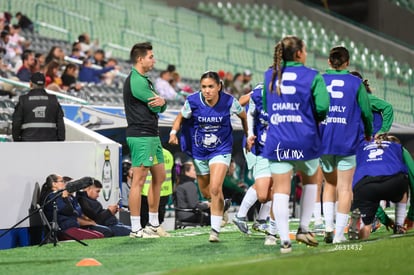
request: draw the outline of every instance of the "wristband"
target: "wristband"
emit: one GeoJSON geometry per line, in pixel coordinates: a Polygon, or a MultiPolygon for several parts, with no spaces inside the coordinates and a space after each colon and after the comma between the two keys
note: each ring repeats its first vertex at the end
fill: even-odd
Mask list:
{"type": "Polygon", "coordinates": [[[177,133],[177,131],[173,129],[171,130],[169,135],[176,135],[177,133]]]}

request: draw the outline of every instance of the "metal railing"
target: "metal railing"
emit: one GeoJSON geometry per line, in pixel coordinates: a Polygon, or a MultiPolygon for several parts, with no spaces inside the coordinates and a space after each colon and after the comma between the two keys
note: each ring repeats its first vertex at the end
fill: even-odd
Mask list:
{"type": "Polygon", "coordinates": [[[43,22],[37,21],[35,21],[34,24],[35,30],[39,32],[40,34],[40,29],[43,28],[49,29],[60,33],[67,37],[67,41],[72,41],[72,33],[66,29],[43,22]]]}
{"type": "Polygon", "coordinates": [[[117,10],[123,13],[124,19],[122,28],[127,28],[129,23],[128,17],[128,13],[126,8],[118,5],[106,2],[107,1],[99,0],[93,0],[96,1],[99,5],[99,16],[104,19],[106,7],[107,9],[108,7],[111,13],[113,10],[117,10]]]}
{"type": "MultiPolygon", "coordinates": [[[[81,65],[83,64],[82,60],[76,59],[77,58],[73,58],[66,56],[64,58],[65,61],[79,65],[81,65]]],[[[91,67],[93,69],[99,70],[103,69],[103,67],[95,64],[92,64],[91,67]]],[[[116,75],[121,77],[126,79],[127,75],[121,72],[117,71],[116,74],[116,75]]]]}
{"type": "Polygon", "coordinates": [[[154,25],[157,23],[164,25],[162,26],[167,26],[171,27],[175,29],[176,36],[176,40],[175,42],[179,44],[181,43],[181,39],[180,34],[182,32],[187,32],[200,37],[201,45],[201,51],[204,52],[205,50],[205,35],[202,33],[185,27],[175,23],[172,23],[167,20],[166,20],[159,18],[153,18],[151,21],[151,35],[155,35],[155,29],[154,25]]]}
{"type": "MultiPolygon", "coordinates": [[[[58,92],[53,91],[46,89],[45,89],[47,93],[51,94],[63,99],[78,103],[85,105],[88,105],[89,103],[83,99],[78,98],[73,96],[68,95],[58,92]]],[[[0,81],[19,87],[24,88],[30,89],[30,87],[29,83],[27,83],[6,78],[2,77],[0,77],[0,81]]]]}
{"type": "Polygon", "coordinates": [[[127,29],[125,29],[120,32],[120,44],[123,45],[125,44],[125,35],[131,35],[138,38],[147,40],[149,42],[153,42],[157,44],[165,46],[165,47],[175,49],[177,54],[177,64],[175,65],[180,66],[181,64],[181,48],[179,45],[166,42],[161,39],[156,37],[150,36],[127,29]]]}

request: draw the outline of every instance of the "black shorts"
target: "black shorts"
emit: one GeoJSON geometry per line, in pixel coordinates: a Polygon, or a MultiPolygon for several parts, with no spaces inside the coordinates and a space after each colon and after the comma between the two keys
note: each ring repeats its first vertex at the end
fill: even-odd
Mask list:
{"type": "Polygon", "coordinates": [[[395,202],[400,202],[404,195],[408,190],[409,182],[408,175],[399,173],[391,176],[377,176],[373,177],[367,176],[360,180],[353,188],[353,201],[351,210],[359,208],[363,222],[367,225],[371,224],[373,221],[381,200],[385,200],[395,202]]]}

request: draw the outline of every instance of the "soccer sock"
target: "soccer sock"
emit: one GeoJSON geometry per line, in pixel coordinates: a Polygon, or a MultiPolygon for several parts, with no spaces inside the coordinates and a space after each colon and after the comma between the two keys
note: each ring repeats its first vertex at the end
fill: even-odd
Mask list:
{"type": "MultiPolygon", "coordinates": [[[[333,213],[336,213],[338,212],[338,205],[339,205],[338,201],[336,201],[334,206],[334,210],[335,212],[333,213]]],[[[335,218],[335,214],[334,214],[334,218],[335,218]]]]}
{"type": "Polygon", "coordinates": [[[255,189],[251,187],[247,190],[247,191],[243,199],[239,208],[239,210],[236,216],[239,218],[245,218],[247,215],[247,213],[252,206],[257,200],[257,193],[255,189]]]}
{"type": "Polygon", "coordinates": [[[220,232],[221,225],[222,221],[222,216],[219,216],[211,215],[211,228],[215,230],[216,232],[220,232]]]}
{"type": "Polygon", "coordinates": [[[274,235],[276,235],[278,231],[277,232],[277,228],[276,221],[271,219],[270,217],[270,222],[269,231],[268,229],[269,234],[274,235]]]}
{"type": "Polygon", "coordinates": [[[273,211],[276,221],[276,225],[279,231],[280,238],[281,242],[286,241],[290,241],[289,234],[289,195],[280,193],[275,193],[273,196],[273,211]]]}
{"type": "Polygon", "coordinates": [[[159,226],[158,212],[149,212],[149,222],[152,226],[156,227],[159,226]]]}
{"type": "Polygon", "coordinates": [[[336,215],[336,220],[335,235],[335,239],[343,239],[345,238],[344,234],[344,230],[348,223],[349,215],[347,214],[337,212],[336,215]]]}
{"type": "Polygon", "coordinates": [[[130,216],[131,224],[131,230],[132,232],[136,232],[140,230],[142,228],[141,225],[141,221],[140,216],[130,216]]]}
{"type": "Polygon", "coordinates": [[[313,208],[313,207],[315,203],[317,190],[317,184],[307,184],[303,186],[303,190],[300,202],[300,227],[304,233],[309,231],[309,224],[312,216],[313,208]]]}
{"type": "Polygon", "coordinates": [[[325,225],[326,231],[331,232],[333,232],[334,228],[334,202],[323,202],[323,209],[325,221],[325,225]]]}
{"type": "Polygon", "coordinates": [[[270,214],[270,210],[272,202],[271,201],[267,201],[269,202],[263,203],[262,202],[261,207],[258,214],[257,220],[267,220],[270,214]]]}
{"type": "Polygon", "coordinates": [[[315,202],[314,207],[313,213],[314,219],[315,220],[314,223],[317,224],[322,224],[323,222],[321,212],[322,207],[322,203],[320,202],[315,202]]]}
{"type": "Polygon", "coordinates": [[[398,202],[400,203],[396,203],[395,214],[395,224],[398,225],[403,226],[406,213],[406,209],[407,203],[402,203],[398,202]]]}

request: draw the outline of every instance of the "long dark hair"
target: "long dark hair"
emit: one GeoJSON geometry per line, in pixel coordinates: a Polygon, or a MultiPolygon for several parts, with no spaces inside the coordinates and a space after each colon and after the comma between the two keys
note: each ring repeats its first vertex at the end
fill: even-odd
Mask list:
{"type": "Polygon", "coordinates": [[[280,87],[283,70],[282,61],[284,65],[286,61],[294,61],[296,57],[296,53],[302,50],[304,46],[303,40],[295,36],[286,36],[276,44],[274,50],[273,63],[272,67],[273,71],[272,77],[268,88],[270,92],[274,92],[274,83],[277,75],[278,79],[278,84],[276,87],[277,94],[280,95],[281,93],[280,87]]]}
{"type": "Polygon", "coordinates": [[[368,82],[368,79],[363,79],[363,76],[357,71],[352,71],[349,73],[355,76],[356,76],[362,80],[366,90],[369,94],[372,94],[372,91],[368,82]]]}
{"type": "Polygon", "coordinates": [[[44,204],[46,199],[51,192],[52,192],[53,182],[56,182],[58,179],[58,175],[54,174],[50,174],[46,179],[44,184],[42,185],[41,189],[38,203],[41,205],[43,205],[44,204]]]}

